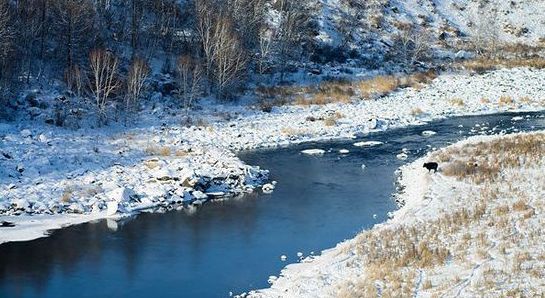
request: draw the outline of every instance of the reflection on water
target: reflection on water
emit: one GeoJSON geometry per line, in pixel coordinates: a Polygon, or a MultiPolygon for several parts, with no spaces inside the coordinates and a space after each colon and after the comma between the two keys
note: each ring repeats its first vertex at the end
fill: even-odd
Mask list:
{"type": "Polygon", "coordinates": [[[393,191],[394,170],[403,163],[394,157],[403,148],[410,148],[413,157],[424,152],[428,145],[438,147],[466,136],[474,124],[487,122],[487,127],[512,128],[527,130],[544,128],[544,120],[532,114],[532,119],[512,122],[511,115],[460,118],[440,121],[433,124],[371,135],[367,139],[385,141],[384,145],[371,148],[354,148],[351,142],[340,142],[308,144],[290,148],[246,153],[240,155],[248,162],[271,170],[272,178],[279,183],[272,195],[253,194],[240,199],[208,204],[196,213],[189,215],[182,211],[159,214],[144,214],[119,222],[107,220],[72,227],[56,232],[50,237],[22,243],[11,243],[0,245],[0,297],[226,297],[230,291],[237,293],[266,286],[268,275],[276,275],[285,264],[278,257],[286,253],[289,262],[295,262],[299,251],[305,254],[330,247],[362,230],[386,219],[387,212],[395,208],[390,196],[393,191]],[[332,150],[321,157],[302,156],[298,151],[314,147],[332,150]],[[421,137],[421,132],[429,129],[437,131],[437,136],[421,137]],[[344,156],[337,153],[340,148],[350,149],[350,154],[344,156]],[[367,166],[364,172],[361,168],[362,163],[367,166]]]}

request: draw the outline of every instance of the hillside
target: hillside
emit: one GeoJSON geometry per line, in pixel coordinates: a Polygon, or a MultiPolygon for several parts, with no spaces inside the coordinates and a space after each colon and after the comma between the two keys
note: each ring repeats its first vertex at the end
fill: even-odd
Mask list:
{"type": "Polygon", "coordinates": [[[542,13],[545,4],[541,1],[461,1],[327,0],[300,2],[291,0],[187,1],[166,0],[149,2],[138,0],[129,1],[51,0],[14,1],[2,0],[0,4],[0,99],[3,107],[0,119],[35,118],[38,108],[56,107],[57,119],[49,119],[47,123],[59,126],[81,126],[80,119],[74,123],[65,123],[66,117],[73,116],[102,124],[119,120],[118,115],[135,114],[144,107],[166,103],[175,111],[195,107],[201,97],[225,102],[267,101],[254,88],[262,86],[313,84],[326,81],[374,76],[378,73],[403,73],[445,67],[453,62],[477,57],[508,58],[541,55],[545,36],[545,17],[542,13]]]}

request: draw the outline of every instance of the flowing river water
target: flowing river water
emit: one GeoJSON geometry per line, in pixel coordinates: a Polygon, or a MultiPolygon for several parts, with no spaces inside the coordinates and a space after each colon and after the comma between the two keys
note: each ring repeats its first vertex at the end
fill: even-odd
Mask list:
{"type": "Polygon", "coordinates": [[[452,118],[423,125],[370,134],[360,140],[383,141],[382,145],[366,148],[352,146],[358,140],[312,143],[271,150],[263,150],[241,153],[240,157],[248,163],[270,170],[272,179],[279,182],[273,194],[254,193],[241,198],[207,204],[193,214],[180,211],[139,215],[121,222],[107,220],[74,226],[53,232],[50,237],[19,243],[0,244],[0,297],[229,297],[229,292],[238,293],[266,286],[269,275],[278,275],[280,270],[289,263],[298,261],[298,251],[306,255],[329,248],[361,231],[386,220],[388,212],[397,208],[391,197],[395,189],[395,170],[403,164],[423,155],[433,147],[441,147],[474,134],[539,130],[545,128],[545,119],[542,113],[523,113],[452,118]],[[301,155],[300,150],[318,147],[328,151],[321,157],[301,155]],[[404,161],[396,158],[403,148],[410,150],[409,159],[404,161]],[[423,136],[422,132],[428,129],[438,133],[431,136],[423,136]],[[350,154],[339,154],[340,149],[350,149],[350,154]],[[287,255],[285,263],[279,259],[281,255],[287,255]]]}

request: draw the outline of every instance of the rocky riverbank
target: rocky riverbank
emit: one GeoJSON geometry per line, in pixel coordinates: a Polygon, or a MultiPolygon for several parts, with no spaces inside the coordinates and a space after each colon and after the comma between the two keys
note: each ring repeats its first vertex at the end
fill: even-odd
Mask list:
{"type": "MultiPolygon", "coordinates": [[[[159,107],[143,117],[141,124],[133,128],[117,127],[72,130],[40,125],[27,121],[0,125],[0,178],[0,221],[16,222],[16,227],[2,229],[0,242],[32,239],[52,228],[97,218],[126,216],[142,210],[185,208],[194,208],[207,200],[234,196],[257,188],[267,181],[267,171],[245,164],[236,157],[235,151],[269,147],[287,146],[291,144],[320,140],[363,137],[370,132],[424,123],[438,118],[459,115],[513,111],[541,110],[545,105],[545,70],[523,69],[494,70],[485,74],[443,74],[421,89],[405,88],[377,100],[363,100],[354,98],[352,103],[305,107],[297,106],[276,107],[268,114],[246,106],[205,105],[199,112],[199,125],[181,126],[178,119],[167,110],[159,107]],[[57,225],[41,225],[44,217],[36,215],[55,216],[57,225]],[[26,227],[35,231],[29,234],[17,231],[26,227]]],[[[275,186],[271,184],[265,188],[269,191],[275,186]]]]}

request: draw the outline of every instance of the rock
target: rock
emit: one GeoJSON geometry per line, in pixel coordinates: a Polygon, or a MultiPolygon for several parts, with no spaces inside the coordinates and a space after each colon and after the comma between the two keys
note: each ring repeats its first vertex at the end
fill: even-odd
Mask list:
{"type": "Polygon", "coordinates": [[[48,142],[48,138],[43,134],[41,134],[38,136],[38,140],[43,143],[47,143],[48,142]]]}
{"type": "Polygon", "coordinates": [[[464,50],[459,50],[455,55],[455,59],[460,60],[465,60],[474,58],[475,55],[469,52],[464,50]]]}
{"type": "Polygon", "coordinates": [[[297,256],[300,258],[303,257],[303,253],[301,252],[297,252],[297,256]]]}
{"type": "Polygon", "coordinates": [[[196,200],[205,200],[209,197],[206,194],[200,191],[194,191],[193,190],[192,195],[196,200]]]}
{"type": "Polygon", "coordinates": [[[287,260],[287,256],[285,255],[281,255],[280,258],[280,260],[284,262],[285,261],[287,260]]]}
{"type": "Polygon", "coordinates": [[[130,201],[131,197],[135,195],[134,191],[132,189],[125,187],[119,187],[107,193],[106,195],[108,199],[113,200],[118,203],[122,202],[126,202],[130,201]]]}
{"type": "Polygon", "coordinates": [[[310,74],[316,75],[320,75],[322,73],[321,69],[315,68],[309,70],[310,74]]]}
{"type": "Polygon", "coordinates": [[[107,202],[107,213],[106,211],[107,216],[111,216],[115,215],[118,211],[119,207],[119,205],[117,201],[109,201],[111,202],[107,202]]]}
{"type": "Polygon", "coordinates": [[[378,126],[378,120],[375,118],[371,118],[370,120],[369,118],[368,124],[368,128],[372,130],[372,129],[376,129],[378,126]]]}
{"type": "Polygon", "coordinates": [[[16,170],[20,173],[23,173],[25,169],[24,165],[23,164],[19,164],[16,166],[16,170]]]}
{"type": "Polygon", "coordinates": [[[217,198],[219,198],[225,196],[226,194],[225,192],[217,191],[215,192],[206,192],[205,194],[210,197],[217,198]]]}
{"type": "Polygon", "coordinates": [[[268,281],[268,283],[272,285],[277,279],[277,277],[275,276],[269,276],[268,281]]]}
{"type": "Polygon", "coordinates": [[[275,188],[275,185],[268,183],[262,186],[262,191],[267,194],[268,194],[273,192],[275,188]]]}
{"type": "Polygon", "coordinates": [[[118,230],[118,225],[117,221],[116,221],[112,219],[106,219],[106,221],[107,227],[110,231],[115,232],[118,230]]]}
{"type": "Polygon", "coordinates": [[[366,165],[364,164],[362,164],[361,167],[362,170],[365,170],[366,169],[366,165]]]}
{"type": "Polygon", "coordinates": [[[92,205],[91,210],[92,213],[97,213],[101,211],[100,204],[101,203],[96,202],[92,205]]]}
{"type": "Polygon", "coordinates": [[[26,138],[32,136],[32,132],[28,129],[23,129],[25,130],[20,131],[20,135],[24,138],[26,138]]]}
{"type": "Polygon", "coordinates": [[[82,204],[75,202],[77,203],[72,203],[68,208],[68,210],[72,212],[72,213],[76,213],[81,214],[85,212],[86,211],[82,204]]]}
{"type": "Polygon", "coordinates": [[[0,227],[15,227],[15,224],[13,222],[3,221],[0,223],[0,227]]]}
{"type": "Polygon", "coordinates": [[[28,200],[24,199],[17,199],[13,201],[12,202],[12,206],[17,210],[29,210],[31,206],[30,202],[28,200]]]}
{"type": "Polygon", "coordinates": [[[323,155],[325,152],[325,150],[319,149],[309,149],[305,150],[302,150],[301,153],[308,155],[323,155]]]}

